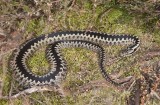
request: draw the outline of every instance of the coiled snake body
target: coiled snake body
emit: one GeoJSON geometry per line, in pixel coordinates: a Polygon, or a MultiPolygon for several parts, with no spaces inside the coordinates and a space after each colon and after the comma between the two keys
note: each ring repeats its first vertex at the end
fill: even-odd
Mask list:
{"type": "Polygon", "coordinates": [[[61,81],[66,75],[66,64],[62,57],[60,52],[62,48],[71,47],[81,47],[85,48],[90,49],[97,52],[99,56],[99,63],[100,69],[102,74],[106,80],[114,85],[118,85],[121,83],[118,83],[111,79],[108,74],[105,70],[104,66],[105,60],[105,53],[103,49],[100,45],[101,44],[128,44],[129,42],[130,46],[128,48],[122,51],[121,56],[126,56],[131,54],[136,51],[140,44],[140,43],[139,39],[135,36],[127,35],[110,35],[102,33],[93,32],[87,31],[68,31],[64,32],[58,32],[45,35],[42,35],[36,38],[34,38],[21,45],[19,49],[16,51],[12,60],[11,66],[19,80],[25,84],[32,86],[35,85],[42,85],[59,84],[61,81]],[[32,54],[35,51],[41,46],[45,46],[43,45],[49,45],[49,46],[47,50],[47,59],[48,57],[50,64],[51,62],[51,70],[47,73],[44,75],[40,76],[35,74],[31,72],[27,66],[26,62],[27,60],[32,54]]]}

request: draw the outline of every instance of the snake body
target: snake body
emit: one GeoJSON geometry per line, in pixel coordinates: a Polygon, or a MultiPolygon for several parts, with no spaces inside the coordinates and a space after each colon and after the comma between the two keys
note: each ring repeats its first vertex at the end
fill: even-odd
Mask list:
{"type": "Polygon", "coordinates": [[[122,51],[121,56],[126,56],[131,54],[137,50],[140,44],[140,40],[135,36],[129,35],[111,35],[103,33],[92,32],[88,31],[66,31],[64,32],[58,32],[42,35],[36,38],[34,38],[26,42],[19,47],[14,53],[13,60],[12,58],[11,64],[11,68],[12,66],[14,72],[18,79],[19,80],[23,83],[31,86],[36,85],[45,85],[58,84],[65,78],[66,74],[66,65],[65,61],[62,56],[61,51],[61,49],[69,47],[80,47],[89,49],[94,51],[98,53],[99,59],[99,66],[102,74],[105,79],[109,82],[114,85],[120,85],[120,83],[118,83],[111,79],[108,74],[105,70],[104,66],[105,62],[105,53],[104,49],[99,45],[104,44],[109,44],[107,45],[119,44],[131,44],[126,49],[122,51]],[[42,76],[32,73],[27,66],[26,62],[29,57],[41,46],[45,46],[43,45],[49,45],[48,49],[47,50],[47,58],[48,58],[51,65],[51,69],[49,72],[42,76]]]}

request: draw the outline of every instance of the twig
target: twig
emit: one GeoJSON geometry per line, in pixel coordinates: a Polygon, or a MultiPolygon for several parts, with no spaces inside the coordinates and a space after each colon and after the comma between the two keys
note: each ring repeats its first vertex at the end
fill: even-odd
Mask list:
{"type": "Polygon", "coordinates": [[[134,80],[127,90],[130,91],[133,89],[136,82],[136,80],[134,80]]]}
{"type": "Polygon", "coordinates": [[[137,79],[132,86],[132,89],[129,91],[131,91],[131,95],[128,97],[127,101],[127,105],[140,105],[140,100],[141,88],[140,90],[141,84],[141,80],[139,79],[137,79]]]}
{"type": "Polygon", "coordinates": [[[153,96],[154,96],[159,100],[160,100],[160,96],[153,90],[152,89],[150,94],[153,96]]]}
{"type": "Polygon", "coordinates": [[[70,1],[70,3],[66,6],[70,8],[73,7],[74,3],[75,5],[76,0],[74,0],[70,1]]]}
{"type": "Polygon", "coordinates": [[[98,95],[94,95],[91,99],[88,105],[92,105],[92,102],[94,102],[94,100],[97,96],[98,95]]]}
{"type": "Polygon", "coordinates": [[[12,80],[11,83],[9,94],[9,97],[12,96],[13,89],[13,85],[14,87],[12,80]]]}
{"type": "Polygon", "coordinates": [[[19,92],[19,93],[16,94],[11,96],[2,96],[1,99],[13,99],[19,97],[21,95],[30,94],[34,92],[38,92],[49,91],[53,91],[56,89],[52,87],[54,86],[50,86],[46,85],[48,86],[35,86],[24,90],[19,92]]]}
{"type": "Polygon", "coordinates": [[[2,62],[2,67],[3,71],[2,80],[0,86],[1,84],[0,91],[0,97],[2,97],[2,92],[4,84],[5,76],[6,76],[6,72],[7,68],[6,70],[6,64],[5,57],[3,57],[2,62]]]}
{"type": "MultiPolygon", "coordinates": [[[[78,92],[84,92],[90,90],[94,87],[109,87],[110,86],[114,88],[119,90],[119,91],[123,90],[122,91],[126,88],[123,86],[121,87],[122,86],[118,87],[117,87],[113,85],[112,85],[105,80],[103,79],[104,80],[100,80],[92,81],[89,83],[79,87],[78,92]],[[124,87],[123,89],[121,88],[124,87]]],[[[125,84],[124,82],[124,86],[126,83],[128,83],[128,80],[131,78],[129,77],[130,78],[125,77],[127,78],[123,79],[123,81],[127,81],[125,84]]],[[[118,81],[121,82],[122,82],[122,80],[118,81]]]]}

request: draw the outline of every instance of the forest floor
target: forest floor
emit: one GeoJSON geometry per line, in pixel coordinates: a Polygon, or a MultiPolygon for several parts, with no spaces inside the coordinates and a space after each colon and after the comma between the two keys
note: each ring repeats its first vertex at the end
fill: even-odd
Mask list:
{"type": "MultiPolygon", "coordinates": [[[[142,104],[146,103],[146,105],[159,105],[160,101],[160,18],[159,20],[160,12],[160,3],[155,0],[149,0],[145,2],[141,2],[138,0],[133,0],[130,2],[123,0],[84,0],[82,3],[82,0],[48,0],[44,1],[40,0],[1,0],[0,3],[0,72],[0,105],[126,105],[132,92],[131,93],[132,84],[141,79],[141,85],[147,84],[146,87],[149,91],[146,96],[141,96],[142,90],[137,95],[142,104]],[[19,88],[19,86],[13,75],[12,70],[9,66],[11,56],[13,51],[24,42],[34,37],[38,37],[40,35],[58,31],[65,31],[67,30],[78,30],[93,31],[114,34],[129,34],[134,35],[140,38],[141,42],[139,50],[131,56],[120,59],[118,61],[114,61],[122,48],[122,46],[104,46],[107,54],[106,71],[113,75],[118,77],[119,73],[121,78],[132,76],[132,82],[128,83],[124,89],[118,89],[106,82],[102,76],[98,66],[98,59],[96,53],[85,49],[77,48],[64,49],[63,54],[68,66],[67,69],[67,77],[62,83],[63,90],[67,95],[63,98],[57,93],[53,91],[46,92],[37,92],[30,94],[24,94],[16,98],[12,99],[11,98],[7,99],[1,98],[4,96],[10,96],[22,90],[22,87],[19,88]],[[151,85],[149,88],[148,86],[151,80],[151,85]]],[[[46,73],[49,67],[48,63],[45,57],[45,49],[41,48],[27,61],[28,65],[34,74],[41,75],[46,73]]]]}

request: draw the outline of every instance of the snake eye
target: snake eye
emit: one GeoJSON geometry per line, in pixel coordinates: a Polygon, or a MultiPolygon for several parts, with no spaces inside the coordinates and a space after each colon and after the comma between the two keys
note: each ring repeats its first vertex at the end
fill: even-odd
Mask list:
{"type": "Polygon", "coordinates": [[[135,50],[131,48],[127,48],[127,49],[122,50],[120,54],[121,58],[122,57],[130,56],[134,51],[135,50]]]}

